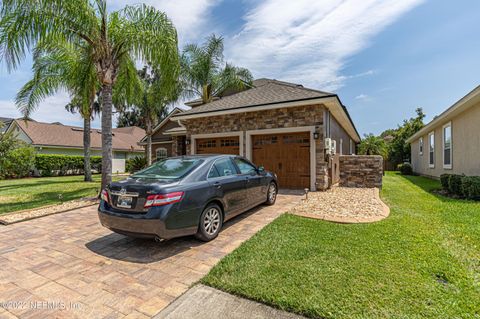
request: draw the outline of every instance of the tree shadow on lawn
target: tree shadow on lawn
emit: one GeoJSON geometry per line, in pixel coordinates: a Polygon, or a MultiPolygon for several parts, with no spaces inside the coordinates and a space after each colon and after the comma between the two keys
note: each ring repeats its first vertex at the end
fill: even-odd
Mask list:
{"type": "Polygon", "coordinates": [[[448,203],[478,203],[478,201],[471,200],[460,198],[453,198],[442,195],[436,192],[442,189],[440,182],[441,181],[423,176],[402,175],[399,173],[395,173],[399,176],[407,180],[411,183],[415,185],[443,202],[448,203]]]}
{"type": "Polygon", "coordinates": [[[19,211],[27,209],[41,208],[42,207],[51,205],[82,198],[89,195],[90,193],[94,194],[93,190],[89,192],[92,187],[90,186],[85,188],[77,189],[72,191],[44,192],[39,193],[34,195],[32,199],[27,202],[4,203],[0,203],[0,215],[5,213],[19,211]],[[62,196],[62,200],[59,199],[59,194],[63,195],[62,196]]]}
{"type": "Polygon", "coordinates": [[[226,243],[222,238],[222,233],[239,222],[255,213],[263,207],[258,206],[225,222],[219,237],[210,242],[203,242],[198,240],[193,236],[187,236],[156,242],[152,239],[133,238],[122,235],[116,233],[112,233],[96,239],[85,244],[86,248],[99,255],[112,259],[144,264],[157,262],[180,254],[196,247],[206,245],[209,249],[209,253],[195,258],[208,258],[217,253],[220,258],[225,254],[220,251],[226,243]]]}

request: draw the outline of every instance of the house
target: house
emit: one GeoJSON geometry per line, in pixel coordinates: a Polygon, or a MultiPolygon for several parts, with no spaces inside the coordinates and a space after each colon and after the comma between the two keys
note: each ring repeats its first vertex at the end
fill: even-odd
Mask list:
{"type": "MultiPolygon", "coordinates": [[[[12,132],[21,140],[33,146],[39,154],[83,155],[83,128],[79,127],[64,125],[60,123],[45,123],[32,121],[18,120],[14,120],[8,129],[8,132],[12,132]]],[[[113,137],[113,156],[112,171],[121,173],[125,171],[125,166],[126,160],[135,156],[143,155],[144,149],[138,143],[145,134],[144,130],[138,127],[125,127],[112,129],[113,137]]],[[[101,156],[101,130],[91,129],[91,156],[101,156]]]]}
{"type": "MultiPolygon", "coordinates": [[[[183,111],[179,108],[174,108],[163,120],[154,127],[152,134],[152,162],[163,158],[170,157],[175,154],[181,155],[185,154],[185,142],[179,138],[180,141],[179,146],[184,148],[173,152],[173,138],[176,130],[183,132],[185,128],[179,125],[177,121],[171,121],[171,117],[183,111]]],[[[138,144],[144,147],[146,153],[147,137],[148,136],[144,136],[138,144]]],[[[146,158],[149,154],[145,154],[146,158]]]]}
{"type": "Polygon", "coordinates": [[[11,118],[0,117],[0,121],[3,125],[0,126],[0,134],[5,133],[8,128],[11,123],[11,122],[15,119],[11,118]]]}
{"type": "Polygon", "coordinates": [[[407,140],[411,147],[411,158],[413,171],[419,174],[436,178],[445,173],[450,173],[480,176],[480,85],[473,90],[438,116],[407,140]]]}
{"type": "Polygon", "coordinates": [[[301,85],[269,79],[259,79],[254,81],[252,88],[216,99],[206,104],[196,101],[186,104],[191,106],[190,110],[175,113],[169,119],[175,127],[164,129],[162,135],[169,135],[167,146],[171,145],[171,155],[216,153],[239,154],[276,173],[281,187],[292,188],[326,189],[338,180],[338,155],[354,154],[356,145],[360,138],[346,108],[336,94],[306,88],[301,85]],[[336,155],[332,155],[331,148],[326,147],[327,143],[336,146],[336,155]]]}

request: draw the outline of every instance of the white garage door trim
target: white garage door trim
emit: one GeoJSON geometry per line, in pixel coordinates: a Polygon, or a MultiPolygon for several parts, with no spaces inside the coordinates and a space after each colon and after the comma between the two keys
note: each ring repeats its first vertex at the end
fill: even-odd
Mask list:
{"type": "Polygon", "coordinates": [[[304,126],[302,127],[298,127],[280,128],[272,129],[250,130],[246,131],[246,158],[252,161],[252,135],[259,135],[274,134],[287,133],[308,132],[312,133],[310,135],[310,189],[315,192],[316,188],[316,157],[315,159],[316,152],[316,148],[315,141],[313,137],[313,133],[315,132],[315,126],[304,126]]]}
{"type": "Polygon", "coordinates": [[[196,140],[206,138],[230,137],[234,136],[238,136],[239,138],[239,155],[243,156],[244,152],[244,144],[243,131],[238,131],[234,132],[214,133],[205,134],[201,134],[191,135],[191,154],[196,154],[197,148],[196,144],[196,140]]]}

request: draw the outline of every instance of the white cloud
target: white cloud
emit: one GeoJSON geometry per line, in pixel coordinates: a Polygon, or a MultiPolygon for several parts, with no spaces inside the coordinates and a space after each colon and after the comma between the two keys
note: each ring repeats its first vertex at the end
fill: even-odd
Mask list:
{"type": "Polygon", "coordinates": [[[366,0],[362,1],[348,0],[327,0],[323,1],[309,0],[268,0],[257,5],[247,13],[242,31],[230,40],[227,46],[228,56],[238,65],[248,67],[257,76],[275,77],[327,90],[335,90],[341,87],[349,77],[340,74],[351,56],[368,46],[370,39],[409,10],[420,4],[424,0],[366,0]]]}
{"type": "Polygon", "coordinates": [[[367,95],[362,93],[362,94],[357,95],[355,98],[357,100],[368,100],[370,97],[367,95]]]}
{"type": "MultiPolygon", "coordinates": [[[[172,21],[177,29],[180,44],[184,44],[187,42],[193,41],[197,42],[197,37],[203,38],[205,36],[204,32],[208,29],[208,22],[211,17],[209,14],[212,8],[222,0],[145,0],[141,1],[137,0],[119,0],[114,3],[113,9],[117,10],[122,8],[126,5],[132,5],[140,3],[144,3],[154,7],[161,11],[165,12],[172,21]]],[[[208,31],[207,34],[211,33],[213,31],[208,31]]]]}

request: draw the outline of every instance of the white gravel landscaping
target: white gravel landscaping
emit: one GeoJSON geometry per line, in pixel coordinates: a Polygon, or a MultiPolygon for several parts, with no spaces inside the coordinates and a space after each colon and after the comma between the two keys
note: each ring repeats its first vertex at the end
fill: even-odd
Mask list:
{"type": "Polygon", "coordinates": [[[79,200],[69,201],[61,204],[46,206],[27,210],[8,213],[0,214],[0,224],[6,225],[41,217],[64,212],[79,208],[85,207],[93,205],[98,204],[98,200],[94,199],[81,199],[79,200]]]}
{"type": "Polygon", "coordinates": [[[291,213],[302,216],[307,217],[327,220],[342,223],[364,223],[378,221],[385,218],[389,215],[389,208],[381,200],[379,196],[379,190],[376,188],[359,188],[333,187],[325,192],[314,192],[308,193],[308,199],[302,201],[291,213]]]}

